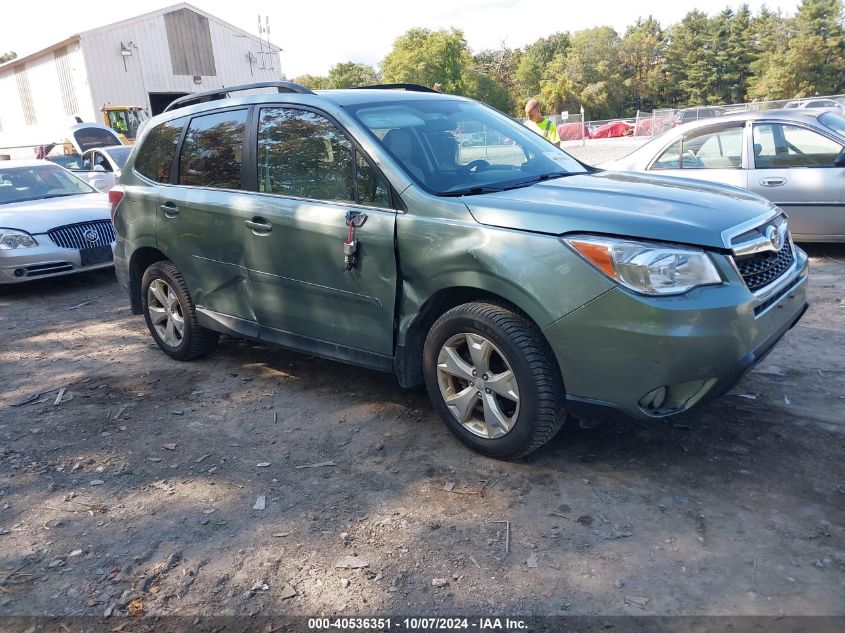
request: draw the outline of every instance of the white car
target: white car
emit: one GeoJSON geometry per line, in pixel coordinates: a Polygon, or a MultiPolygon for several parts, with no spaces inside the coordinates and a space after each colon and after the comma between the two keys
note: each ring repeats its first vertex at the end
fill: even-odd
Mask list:
{"type": "Polygon", "coordinates": [[[831,110],[799,109],[739,112],[689,123],[673,128],[620,159],[599,165],[603,170],[643,172],[661,176],[676,176],[741,187],[768,199],[788,214],[791,234],[797,242],[845,242],[845,119],[831,110]]]}
{"type": "Polygon", "coordinates": [[[108,195],[97,191],[65,169],[49,161],[32,160],[28,161],[0,161],[0,284],[19,283],[39,278],[63,275],[114,266],[112,248],[115,236],[111,219],[108,195]]]}
{"type": "Polygon", "coordinates": [[[822,108],[837,112],[841,115],[845,113],[845,105],[833,99],[827,98],[817,98],[812,99],[792,101],[783,106],[784,109],[815,109],[822,108]]]}
{"type": "Polygon", "coordinates": [[[96,189],[100,191],[106,192],[115,186],[120,176],[121,170],[132,150],[132,146],[124,145],[117,145],[88,150],[82,155],[77,169],[71,169],[75,174],[96,189]]]}

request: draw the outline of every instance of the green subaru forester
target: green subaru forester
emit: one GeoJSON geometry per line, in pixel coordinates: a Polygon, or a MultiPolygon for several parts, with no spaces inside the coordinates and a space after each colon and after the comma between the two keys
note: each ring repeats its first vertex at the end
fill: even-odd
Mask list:
{"type": "Polygon", "coordinates": [[[519,123],[477,102],[409,85],[315,92],[281,81],[186,96],[148,122],[110,197],[116,230],[115,267],[136,314],[143,314],[155,342],[171,357],[185,361],[209,353],[221,333],[272,343],[318,356],[394,373],[404,388],[425,384],[439,416],[462,441],[483,454],[506,459],[526,455],[552,438],[568,416],[595,419],[621,414],[647,420],[678,414],[725,392],[765,355],[806,310],[807,256],[792,243],[785,215],[769,202],[744,190],[683,179],[606,172],[585,166],[519,123]]]}

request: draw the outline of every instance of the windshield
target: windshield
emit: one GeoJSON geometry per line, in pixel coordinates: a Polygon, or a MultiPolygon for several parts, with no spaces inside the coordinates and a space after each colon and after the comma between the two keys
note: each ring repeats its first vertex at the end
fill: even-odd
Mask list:
{"type": "Polygon", "coordinates": [[[78,154],[63,155],[55,155],[47,156],[46,160],[56,163],[69,170],[80,170],[82,167],[81,162],[81,158],[78,154]]]}
{"type": "Polygon", "coordinates": [[[833,113],[825,113],[819,116],[819,121],[827,127],[833,130],[842,136],[845,136],[845,119],[843,116],[833,113]]]}
{"type": "Polygon", "coordinates": [[[37,165],[24,167],[4,168],[0,165],[0,204],[5,204],[96,192],[89,185],[60,167],[51,165],[37,165]]]}
{"type": "Polygon", "coordinates": [[[140,124],[147,118],[145,112],[138,108],[131,108],[124,110],[113,110],[108,112],[109,126],[114,130],[124,135],[129,139],[136,139],[140,124]]]}
{"type": "Polygon", "coordinates": [[[401,165],[410,177],[428,191],[440,195],[470,195],[526,186],[538,181],[588,171],[585,167],[566,153],[526,127],[490,108],[475,102],[439,98],[415,101],[388,102],[362,105],[352,109],[354,115],[401,165]]]}
{"type": "Polygon", "coordinates": [[[110,148],[103,150],[117,165],[121,170],[125,164],[128,157],[131,152],[132,148],[127,146],[122,146],[120,147],[110,148]]]}

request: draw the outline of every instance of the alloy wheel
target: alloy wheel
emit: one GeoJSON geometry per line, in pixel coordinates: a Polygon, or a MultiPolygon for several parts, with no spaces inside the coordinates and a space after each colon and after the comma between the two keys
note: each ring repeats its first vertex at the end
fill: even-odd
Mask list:
{"type": "Polygon", "coordinates": [[[477,333],[461,333],[449,338],[439,352],[437,364],[437,376],[441,395],[449,411],[466,430],[482,438],[493,439],[504,436],[512,430],[519,413],[519,393],[517,381],[510,363],[492,341],[477,333]]]}
{"type": "Polygon", "coordinates": [[[185,321],[181,306],[176,295],[168,283],[161,279],[154,279],[149,285],[147,296],[148,313],[152,324],[158,336],[168,347],[176,348],[183,342],[185,321]]]}

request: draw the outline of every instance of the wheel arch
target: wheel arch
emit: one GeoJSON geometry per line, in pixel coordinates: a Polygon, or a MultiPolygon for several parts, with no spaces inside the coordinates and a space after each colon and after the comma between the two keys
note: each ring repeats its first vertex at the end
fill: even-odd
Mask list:
{"type": "Polygon", "coordinates": [[[447,311],[459,305],[474,302],[486,302],[501,306],[520,314],[537,325],[545,342],[549,344],[537,320],[521,307],[509,298],[485,289],[469,286],[455,286],[438,289],[424,302],[406,328],[397,347],[394,362],[394,370],[402,387],[409,388],[423,384],[423,348],[427,334],[437,319],[447,311]]]}
{"type": "Polygon", "coordinates": [[[144,273],[150,265],[159,261],[163,261],[168,259],[162,252],[153,247],[139,247],[132,254],[129,265],[129,294],[132,313],[137,315],[142,313],[141,304],[141,283],[144,273]]]}

